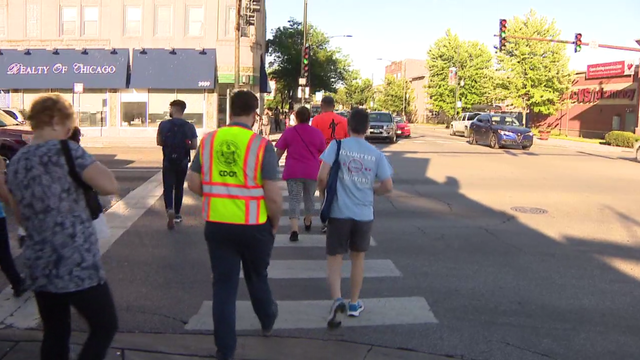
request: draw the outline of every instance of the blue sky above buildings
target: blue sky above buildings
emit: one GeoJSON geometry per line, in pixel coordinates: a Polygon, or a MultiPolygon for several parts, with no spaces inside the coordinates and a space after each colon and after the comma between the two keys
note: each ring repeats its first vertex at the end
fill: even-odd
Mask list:
{"type": "MultiPolygon", "coordinates": [[[[375,75],[376,83],[381,82],[387,62],[375,59],[399,60],[406,58],[426,59],[426,53],[431,44],[449,28],[463,39],[482,41],[492,50],[498,39],[493,36],[497,31],[498,19],[524,15],[532,7],[540,14],[555,19],[564,39],[572,40],[575,32],[582,32],[584,42],[596,41],[600,43],[634,47],[638,47],[634,40],[640,38],[640,0],[584,0],[580,1],[556,0],[518,1],[490,0],[309,0],[308,20],[329,35],[353,35],[353,38],[335,38],[331,40],[333,46],[342,48],[351,57],[354,67],[361,70],[363,77],[375,75]]],[[[567,52],[571,57],[570,67],[577,70],[586,69],[587,64],[630,59],[639,60],[640,53],[612,50],[583,48],[582,52],[574,54],[572,45],[567,45],[567,52]]],[[[270,35],[272,29],[286,24],[290,16],[302,21],[303,11],[303,0],[267,0],[267,27],[270,35]]]]}

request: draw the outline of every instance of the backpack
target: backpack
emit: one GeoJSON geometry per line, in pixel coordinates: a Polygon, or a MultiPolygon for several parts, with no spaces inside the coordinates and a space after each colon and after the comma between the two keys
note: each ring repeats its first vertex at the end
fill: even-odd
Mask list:
{"type": "Polygon", "coordinates": [[[185,121],[171,121],[169,132],[165,133],[163,141],[164,143],[164,155],[166,160],[173,165],[180,165],[190,161],[190,149],[189,145],[191,139],[188,138],[187,128],[190,124],[185,121]]]}

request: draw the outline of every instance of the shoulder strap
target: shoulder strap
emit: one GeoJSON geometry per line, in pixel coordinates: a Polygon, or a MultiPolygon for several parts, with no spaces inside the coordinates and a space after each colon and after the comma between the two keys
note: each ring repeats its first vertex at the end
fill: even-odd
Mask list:
{"type": "Polygon", "coordinates": [[[67,165],[69,169],[69,175],[76,184],[84,190],[88,190],[91,189],[90,186],[85,183],[81,178],[77,171],[76,165],[71,152],[68,140],[61,140],[60,143],[65,160],[67,165]]]}
{"type": "Polygon", "coordinates": [[[335,158],[334,162],[338,162],[339,161],[339,157],[341,149],[341,140],[336,140],[337,146],[335,158]]]}
{"type": "Polygon", "coordinates": [[[308,146],[306,142],[299,132],[295,126],[293,128],[296,132],[302,141],[305,146],[313,157],[317,156],[311,151],[311,150],[308,146]]]}

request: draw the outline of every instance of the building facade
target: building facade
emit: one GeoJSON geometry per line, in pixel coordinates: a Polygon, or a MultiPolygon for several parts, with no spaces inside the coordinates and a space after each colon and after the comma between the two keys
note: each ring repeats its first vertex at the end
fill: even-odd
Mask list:
{"type": "Polygon", "coordinates": [[[632,61],[619,61],[610,63],[589,65],[586,71],[576,73],[571,90],[564,98],[567,105],[556,114],[550,117],[534,115],[533,126],[557,129],[563,134],[588,138],[603,138],[609,132],[614,130],[630,132],[640,134],[639,123],[640,93],[638,73],[638,66],[632,61]]]}
{"type": "MultiPolygon", "coordinates": [[[[87,136],[123,137],[154,137],[158,124],[168,117],[168,103],[176,97],[187,102],[186,118],[202,133],[226,123],[227,90],[234,86],[235,30],[235,0],[0,0],[0,88],[4,96],[0,96],[0,105],[20,109],[28,109],[33,101],[42,94],[52,92],[60,93],[72,102],[78,114],[79,124],[87,136]]],[[[264,62],[266,47],[266,15],[264,0],[260,0],[260,11],[256,13],[255,26],[244,28],[240,51],[240,70],[243,87],[260,93],[260,75],[265,75],[264,62]]]]}
{"type": "Polygon", "coordinates": [[[417,122],[424,122],[429,114],[430,112],[429,100],[426,88],[429,75],[428,70],[426,67],[426,60],[414,59],[405,59],[405,60],[393,62],[385,67],[385,76],[392,76],[397,79],[405,78],[409,81],[415,97],[414,108],[415,115],[417,122]]]}

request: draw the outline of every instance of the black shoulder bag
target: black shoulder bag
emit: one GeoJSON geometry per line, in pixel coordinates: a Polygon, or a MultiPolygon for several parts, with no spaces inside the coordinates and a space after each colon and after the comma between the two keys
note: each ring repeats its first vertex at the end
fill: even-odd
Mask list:
{"type": "Polygon", "coordinates": [[[76,184],[83,190],[85,201],[91,215],[91,219],[95,221],[103,212],[103,207],[101,203],[97,192],[89,185],[84,182],[77,171],[74,159],[73,159],[69,145],[68,140],[61,140],[60,143],[65,159],[67,165],[69,169],[69,175],[76,184]]]}

